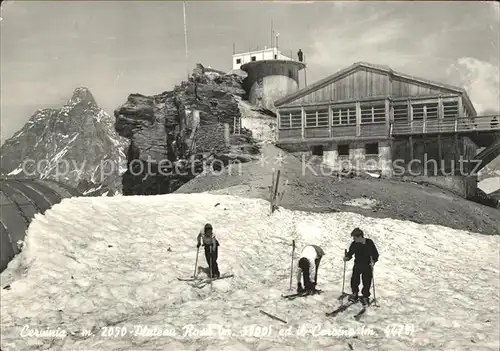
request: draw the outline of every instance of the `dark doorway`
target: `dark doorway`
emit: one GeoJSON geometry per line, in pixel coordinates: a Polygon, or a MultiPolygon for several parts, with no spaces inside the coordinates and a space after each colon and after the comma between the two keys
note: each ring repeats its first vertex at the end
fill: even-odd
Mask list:
{"type": "Polygon", "coordinates": [[[378,143],[368,143],[366,144],[365,145],[365,154],[368,155],[379,155],[379,147],[378,143]]]}
{"type": "Polygon", "coordinates": [[[338,156],[349,156],[349,145],[338,145],[337,149],[338,153],[338,156]]]}
{"type": "Polygon", "coordinates": [[[324,150],[323,145],[317,145],[312,147],[312,155],[317,156],[323,156],[323,154],[324,150]]]}

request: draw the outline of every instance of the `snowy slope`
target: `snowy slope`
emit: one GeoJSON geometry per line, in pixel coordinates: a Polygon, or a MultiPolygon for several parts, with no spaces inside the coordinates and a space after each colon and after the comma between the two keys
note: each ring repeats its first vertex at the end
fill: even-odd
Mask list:
{"type": "MultiPolygon", "coordinates": [[[[263,200],[204,194],[171,194],[161,196],[76,198],[64,200],[43,215],[38,215],[29,228],[26,247],[1,275],[1,347],[3,351],[37,349],[70,350],[401,350],[499,350],[499,237],[474,234],[442,227],[388,219],[367,218],[352,213],[314,214],[281,210],[269,217],[269,204],[263,200]],[[381,307],[369,309],[360,323],[351,318],[360,307],[354,307],[333,319],[324,316],[336,306],[335,298],[342,292],[342,252],[350,244],[349,232],[358,225],[377,243],[381,257],[375,269],[376,294],[381,307]],[[320,244],[327,253],[319,269],[319,287],[324,294],[288,302],[279,297],[289,288],[291,242],[294,238],[299,248],[308,243],[320,244]],[[192,276],[196,254],[196,235],[205,222],[212,223],[220,243],[219,264],[222,273],[233,273],[235,278],[218,281],[200,290],[175,278],[192,276]],[[252,325],[272,328],[271,335],[260,338],[249,336],[252,325]],[[302,326],[315,327],[314,335],[302,335],[296,331],[302,326]],[[56,337],[30,337],[25,335],[37,329],[56,337]],[[260,309],[286,320],[287,325],[259,313],[260,309]],[[139,326],[158,329],[152,335],[137,333],[139,326]],[[92,330],[97,334],[86,338],[81,335],[84,329],[92,330]],[[112,326],[119,336],[102,336],[112,326]],[[185,334],[190,325],[201,335],[185,334]],[[290,328],[290,335],[279,335],[279,330],[290,328]],[[217,325],[227,329],[219,335],[217,325]],[[212,323],[212,334],[206,331],[212,323]],[[156,335],[160,330],[169,335],[156,335]]],[[[198,264],[206,267],[202,251],[198,264]]]]}

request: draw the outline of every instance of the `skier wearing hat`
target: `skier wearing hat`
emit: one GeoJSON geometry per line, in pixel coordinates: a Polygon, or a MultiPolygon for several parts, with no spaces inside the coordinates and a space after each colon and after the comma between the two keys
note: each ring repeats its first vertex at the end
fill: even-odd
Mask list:
{"type": "Polygon", "coordinates": [[[378,260],[379,254],[373,240],[364,237],[363,231],[356,227],[351,234],[353,240],[345,257],[344,256],[344,261],[349,261],[355,254],[355,259],[352,273],[351,282],[352,295],[349,297],[349,301],[354,302],[358,300],[358,296],[360,281],[360,276],[363,283],[362,296],[361,301],[363,305],[367,304],[369,302],[370,292],[370,287],[373,277],[373,266],[378,260]]]}
{"type": "Polygon", "coordinates": [[[200,232],[197,238],[197,248],[200,248],[202,241],[205,251],[205,257],[209,266],[211,278],[219,278],[220,274],[217,261],[218,257],[218,249],[219,243],[214,234],[213,233],[213,226],[208,222],[200,232]]]}
{"type": "Polygon", "coordinates": [[[317,292],[316,288],[317,282],[317,274],[320,262],[325,253],[319,246],[315,245],[308,245],[304,247],[298,262],[297,281],[297,293],[302,294],[311,295],[317,292]],[[303,277],[304,286],[302,286],[301,281],[303,277]]]}

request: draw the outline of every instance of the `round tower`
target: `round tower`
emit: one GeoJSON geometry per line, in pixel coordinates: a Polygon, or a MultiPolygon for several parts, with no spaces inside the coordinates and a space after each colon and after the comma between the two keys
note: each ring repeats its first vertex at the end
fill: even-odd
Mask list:
{"type": "Polygon", "coordinates": [[[248,74],[244,81],[244,87],[248,95],[248,99],[252,104],[273,110],[275,101],[298,90],[299,86],[299,71],[305,68],[305,63],[293,60],[268,59],[264,60],[253,61],[243,64],[240,68],[248,74]]]}

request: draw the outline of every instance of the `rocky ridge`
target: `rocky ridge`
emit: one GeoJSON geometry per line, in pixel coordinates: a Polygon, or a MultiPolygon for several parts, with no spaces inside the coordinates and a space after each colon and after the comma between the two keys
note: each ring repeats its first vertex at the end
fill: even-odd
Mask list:
{"type": "MultiPolygon", "coordinates": [[[[127,170],[123,176],[123,195],[147,195],[171,193],[194,177],[212,169],[217,171],[232,162],[248,162],[251,158],[244,146],[232,147],[234,123],[239,123],[240,115],[237,98],[246,96],[242,87],[243,77],[235,74],[227,74],[198,64],[188,81],[184,81],[172,90],[151,96],[139,94],[131,94],[123,105],[117,108],[114,113],[116,118],[115,128],[120,135],[130,140],[127,156],[127,170]]],[[[238,144],[249,142],[251,137],[238,137],[238,144]]],[[[250,147],[251,152],[256,152],[254,148],[250,147]]]]}

